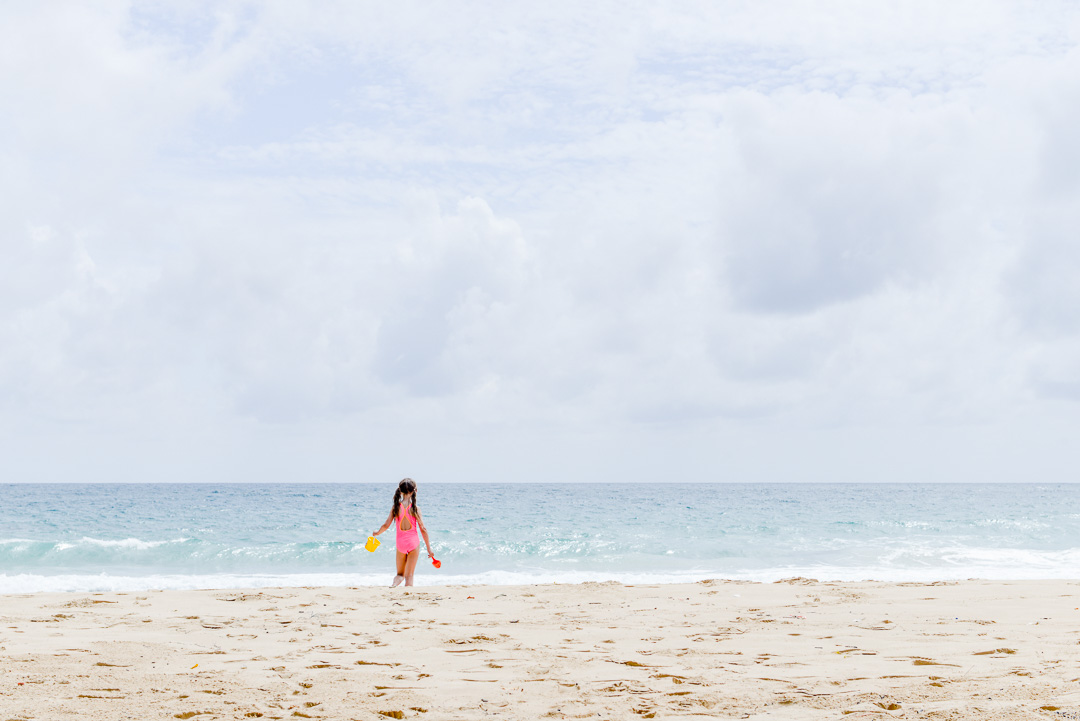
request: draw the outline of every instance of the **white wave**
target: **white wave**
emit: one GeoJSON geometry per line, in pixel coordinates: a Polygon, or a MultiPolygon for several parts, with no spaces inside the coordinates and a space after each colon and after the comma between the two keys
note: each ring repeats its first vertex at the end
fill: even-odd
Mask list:
{"type": "Polygon", "coordinates": [[[977,527],[996,527],[1013,528],[1023,530],[1032,530],[1049,528],[1050,524],[1046,522],[1033,519],[1001,519],[992,518],[975,521],[971,524],[977,527]]]}
{"type": "Polygon", "coordinates": [[[88,537],[84,537],[78,542],[82,544],[108,548],[129,548],[139,550],[146,550],[169,544],[185,542],[190,539],[184,538],[172,539],[160,541],[146,541],[136,538],[130,538],[117,540],[103,539],[99,539],[88,537]]]}
{"type": "Polygon", "coordinates": [[[89,537],[84,537],[77,541],[54,541],[38,539],[10,538],[0,540],[0,546],[20,546],[27,547],[37,545],[52,546],[53,551],[63,551],[75,548],[88,546],[102,548],[116,548],[140,550],[147,550],[165,545],[184,543],[191,539],[183,537],[159,541],[145,541],[137,538],[115,539],[101,539],[89,537]]]}
{"type": "Polygon", "coordinates": [[[1075,569],[1080,568],[1080,549],[1047,550],[1009,549],[971,547],[950,547],[940,551],[942,559],[961,566],[987,566],[1026,567],[1042,569],[1070,568],[1075,569]]]}

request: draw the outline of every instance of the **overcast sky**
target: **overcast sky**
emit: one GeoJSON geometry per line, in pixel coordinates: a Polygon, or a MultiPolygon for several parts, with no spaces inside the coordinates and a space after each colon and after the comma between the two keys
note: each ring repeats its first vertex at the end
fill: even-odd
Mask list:
{"type": "Polygon", "coordinates": [[[1080,475],[1080,10],[1071,2],[406,2],[184,2],[6,2],[0,15],[0,481],[393,481],[408,474],[422,481],[1077,481],[1080,475]]]}

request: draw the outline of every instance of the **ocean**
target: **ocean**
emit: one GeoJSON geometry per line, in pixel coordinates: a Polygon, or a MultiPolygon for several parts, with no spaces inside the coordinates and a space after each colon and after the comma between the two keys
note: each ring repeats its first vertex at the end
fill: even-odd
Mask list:
{"type": "MultiPolygon", "coordinates": [[[[994,484],[829,484],[420,484],[418,498],[441,569],[435,570],[422,555],[416,585],[570,583],[613,580],[625,583],[676,583],[715,578],[769,581],[798,576],[827,580],[929,581],[972,578],[997,579],[1080,578],[1080,485],[994,484]]],[[[381,536],[384,545],[372,554],[363,548],[367,537],[388,515],[395,483],[377,484],[234,484],[0,485],[0,593],[388,584],[393,574],[393,530],[381,536]]]]}

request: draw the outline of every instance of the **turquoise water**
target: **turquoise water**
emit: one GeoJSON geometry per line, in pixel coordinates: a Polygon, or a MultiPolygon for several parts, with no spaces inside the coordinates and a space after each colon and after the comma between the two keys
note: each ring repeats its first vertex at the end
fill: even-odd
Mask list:
{"type": "MultiPolygon", "coordinates": [[[[769,580],[798,575],[823,579],[936,580],[962,578],[1078,578],[1080,569],[1080,485],[556,484],[421,484],[418,500],[443,569],[435,570],[422,558],[417,584],[573,582],[610,579],[625,582],[676,582],[715,578],[769,580]]],[[[384,584],[393,573],[393,533],[384,534],[384,546],[372,554],[362,548],[368,534],[382,523],[389,510],[394,484],[327,485],[38,485],[0,485],[0,593],[179,588],[384,584]]]]}

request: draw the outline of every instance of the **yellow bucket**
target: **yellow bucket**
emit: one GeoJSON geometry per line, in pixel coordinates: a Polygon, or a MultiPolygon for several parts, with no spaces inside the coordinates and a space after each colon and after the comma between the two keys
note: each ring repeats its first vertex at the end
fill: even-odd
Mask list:
{"type": "Polygon", "coordinates": [[[381,543],[378,539],[373,536],[369,536],[365,545],[366,550],[370,552],[374,552],[378,548],[381,543]]]}

